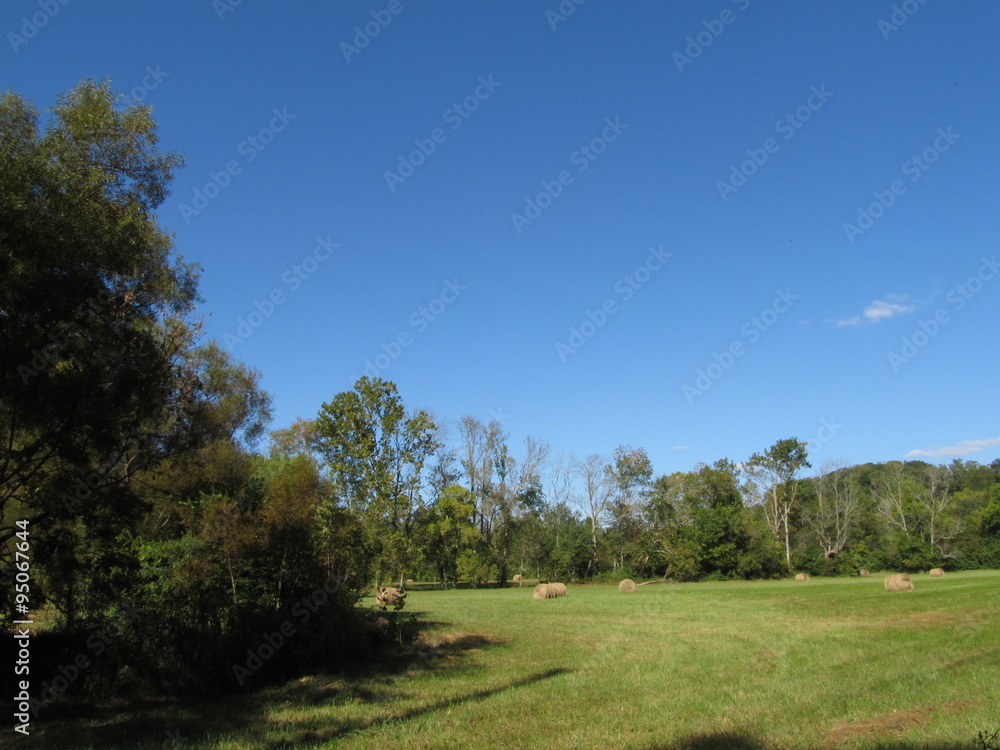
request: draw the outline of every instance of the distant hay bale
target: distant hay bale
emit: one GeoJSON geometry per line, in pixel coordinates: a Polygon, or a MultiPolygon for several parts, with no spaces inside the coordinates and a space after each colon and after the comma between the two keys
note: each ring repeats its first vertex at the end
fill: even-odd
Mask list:
{"type": "Polygon", "coordinates": [[[522,577],[521,574],[515,574],[512,579],[512,581],[516,583],[520,583],[522,581],[522,577]]]}
{"type": "Polygon", "coordinates": [[[944,577],[945,573],[944,569],[940,568],[934,568],[929,571],[929,575],[932,577],[944,577]]]}
{"type": "Polygon", "coordinates": [[[914,586],[910,578],[907,574],[894,574],[888,576],[885,580],[885,590],[890,592],[901,591],[910,591],[914,590],[914,586]]]}
{"type": "Polygon", "coordinates": [[[866,577],[870,576],[870,572],[866,569],[862,568],[859,571],[859,576],[862,577],[866,577]]]}
{"type": "Polygon", "coordinates": [[[810,575],[806,573],[798,573],[795,577],[795,581],[810,581],[810,575]]]}
{"type": "Polygon", "coordinates": [[[620,592],[627,593],[631,593],[637,591],[637,584],[631,579],[626,578],[620,582],[618,588],[620,592]]]}
{"type": "Polygon", "coordinates": [[[391,606],[397,611],[403,608],[405,604],[406,593],[398,588],[390,587],[380,587],[376,596],[376,603],[381,609],[385,610],[391,606]]]}
{"type": "Polygon", "coordinates": [[[547,599],[565,596],[567,593],[565,585],[560,583],[552,583],[548,584],[539,584],[534,588],[533,599],[547,599]]]}

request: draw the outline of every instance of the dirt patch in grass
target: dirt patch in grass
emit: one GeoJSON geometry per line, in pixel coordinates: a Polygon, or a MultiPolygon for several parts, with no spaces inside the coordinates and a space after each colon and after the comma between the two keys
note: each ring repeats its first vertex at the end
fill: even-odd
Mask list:
{"type": "Polygon", "coordinates": [[[977,705],[977,702],[969,700],[956,700],[941,705],[902,711],[895,711],[868,719],[841,725],[827,732],[826,740],[830,747],[834,747],[846,741],[865,738],[898,737],[929,722],[935,713],[951,714],[960,712],[977,705]]]}
{"type": "Polygon", "coordinates": [[[774,651],[770,649],[764,649],[757,652],[756,659],[751,662],[755,667],[763,669],[771,669],[777,667],[780,662],[780,656],[774,651]]]}

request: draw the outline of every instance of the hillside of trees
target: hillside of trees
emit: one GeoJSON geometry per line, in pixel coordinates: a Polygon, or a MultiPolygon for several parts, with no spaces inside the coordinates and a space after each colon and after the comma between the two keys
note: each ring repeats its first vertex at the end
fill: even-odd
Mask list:
{"type": "Polygon", "coordinates": [[[957,460],[944,467],[921,462],[810,466],[808,444],[786,437],[752,455],[657,477],[644,449],[622,445],[611,455],[561,456],[540,438],[512,446],[501,424],[465,416],[445,426],[427,412],[408,409],[393,382],[364,378],[320,407],[313,417],[271,431],[270,397],[260,388],[260,375],[202,336],[196,316],[198,269],[182,260],[154,215],[182,158],[157,151],[156,126],[147,107],[118,108],[108,86],[85,82],[61,99],[44,131],[33,107],[13,92],[0,96],[0,357],[0,556],[5,580],[0,592],[0,615],[9,629],[17,600],[18,544],[30,547],[30,610],[51,612],[57,641],[49,668],[78,653],[91,654],[85,674],[67,690],[130,686],[232,688],[372,654],[393,639],[383,623],[356,606],[372,586],[414,579],[454,585],[504,585],[515,576],[568,581],[626,577],[681,580],[771,578],[799,570],[822,575],[853,575],[859,570],[1000,567],[1000,460],[988,466],[957,460]],[[264,641],[281,650],[282,659],[252,659],[264,641]]]}

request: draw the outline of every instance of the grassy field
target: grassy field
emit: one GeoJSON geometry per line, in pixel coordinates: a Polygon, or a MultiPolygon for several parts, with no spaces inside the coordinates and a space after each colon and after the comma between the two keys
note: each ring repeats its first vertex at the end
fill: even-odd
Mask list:
{"type": "Polygon", "coordinates": [[[390,748],[439,747],[650,748],[978,748],[977,733],[1000,728],[1000,571],[953,573],[939,579],[914,575],[915,593],[885,593],[882,575],[864,579],[652,585],[621,595],[615,586],[571,586],[567,598],[533,601],[530,587],[500,590],[410,591],[407,607],[428,622],[413,659],[379,672],[355,676],[314,676],[242,697],[203,703],[107,707],[87,720],[54,714],[36,723],[34,739],[17,746],[117,748],[390,748]]]}

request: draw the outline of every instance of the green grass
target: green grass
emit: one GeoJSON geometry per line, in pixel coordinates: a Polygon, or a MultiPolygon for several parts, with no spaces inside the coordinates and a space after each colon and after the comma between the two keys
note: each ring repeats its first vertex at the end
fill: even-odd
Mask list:
{"type": "Polygon", "coordinates": [[[500,590],[410,591],[407,606],[429,622],[411,660],[382,671],[353,676],[313,676],[245,696],[200,703],[105,707],[86,718],[59,717],[59,708],[34,726],[38,747],[231,749],[301,747],[374,748],[450,747],[639,748],[977,748],[977,732],[1000,729],[1000,571],[953,573],[941,579],[914,575],[915,593],[885,593],[881,578],[653,585],[622,595],[615,586],[571,586],[567,598],[535,601],[529,587],[500,590]]]}

